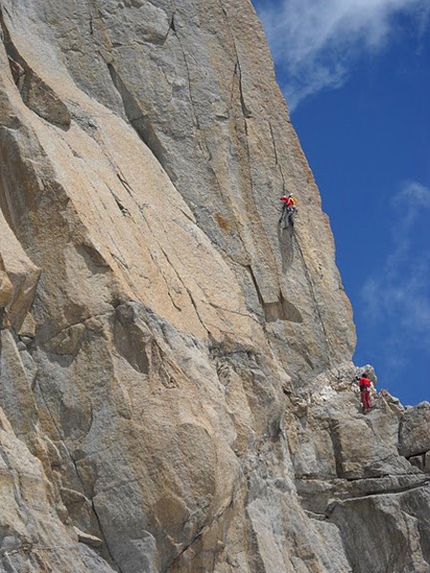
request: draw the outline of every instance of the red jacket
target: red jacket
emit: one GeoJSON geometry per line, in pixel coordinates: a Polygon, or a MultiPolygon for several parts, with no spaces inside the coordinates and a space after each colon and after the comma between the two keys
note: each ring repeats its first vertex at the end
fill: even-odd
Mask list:
{"type": "Polygon", "coordinates": [[[287,207],[291,207],[295,205],[296,203],[294,199],[288,196],[283,196],[279,199],[284,202],[285,202],[287,207]]]}
{"type": "Polygon", "coordinates": [[[371,386],[371,381],[367,378],[362,376],[359,380],[360,389],[363,389],[361,388],[365,387],[367,388],[371,386]]]}

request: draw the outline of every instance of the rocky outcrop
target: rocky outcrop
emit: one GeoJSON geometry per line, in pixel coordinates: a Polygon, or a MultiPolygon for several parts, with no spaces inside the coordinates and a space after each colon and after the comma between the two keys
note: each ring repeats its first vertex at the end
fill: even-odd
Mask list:
{"type": "Polygon", "coordinates": [[[408,408],[402,418],[399,430],[399,450],[402,455],[409,459],[412,464],[430,474],[430,404],[427,402],[423,402],[414,408],[408,408]]]}
{"type": "Polygon", "coordinates": [[[374,397],[376,407],[365,417],[361,414],[351,359],[355,341],[351,310],[335,266],[333,238],[311,173],[296,137],[274,75],[262,29],[248,0],[86,0],[76,3],[55,0],[1,0],[0,81],[0,207],[1,409],[0,571],[121,573],[429,571],[430,549],[428,518],[429,496],[425,406],[407,411],[387,393],[374,397]],[[300,205],[295,227],[279,228],[279,194],[294,190],[300,205]]]}

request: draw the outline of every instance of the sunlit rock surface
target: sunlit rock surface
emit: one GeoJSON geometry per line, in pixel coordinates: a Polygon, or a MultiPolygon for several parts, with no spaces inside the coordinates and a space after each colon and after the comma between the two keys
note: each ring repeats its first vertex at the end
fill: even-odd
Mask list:
{"type": "Polygon", "coordinates": [[[1,0],[0,153],[0,308],[1,312],[0,443],[0,570],[5,572],[138,573],[429,572],[430,564],[428,405],[406,410],[387,393],[373,397],[375,407],[366,417],[361,414],[352,357],[355,341],[352,313],[335,265],[333,237],[314,180],[289,119],[287,108],[277,85],[263,31],[250,3],[244,0],[80,0],[1,0]],[[279,229],[279,195],[294,191],[300,209],[293,228],[279,229]]]}

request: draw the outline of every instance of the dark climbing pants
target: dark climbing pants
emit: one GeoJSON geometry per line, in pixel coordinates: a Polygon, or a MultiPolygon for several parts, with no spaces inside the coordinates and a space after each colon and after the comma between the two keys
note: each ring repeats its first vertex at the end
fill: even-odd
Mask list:
{"type": "Polygon", "coordinates": [[[292,227],[294,222],[293,219],[293,215],[297,210],[296,206],[288,207],[285,205],[283,205],[282,213],[279,222],[282,226],[283,223],[284,229],[288,227],[291,222],[292,227]]]}

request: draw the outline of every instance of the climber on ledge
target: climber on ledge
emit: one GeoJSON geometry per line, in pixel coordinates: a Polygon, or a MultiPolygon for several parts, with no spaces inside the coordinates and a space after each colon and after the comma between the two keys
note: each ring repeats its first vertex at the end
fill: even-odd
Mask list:
{"type": "Polygon", "coordinates": [[[367,374],[365,373],[360,376],[355,377],[359,381],[359,385],[361,393],[361,399],[363,410],[363,414],[371,410],[370,393],[371,381],[367,378],[367,374]]]}
{"type": "Polygon", "coordinates": [[[287,194],[289,195],[284,195],[280,197],[280,200],[283,201],[282,211],[279,223],[281,226],[283,223],[283,228],[286,229],[289,225],[290,222],[292,227],[294,225],[293,216],[297,211],[296,201],[292,193],[287,194]]]}

